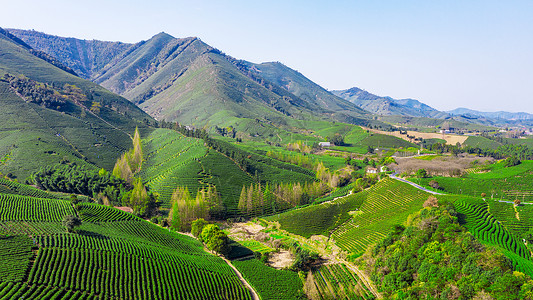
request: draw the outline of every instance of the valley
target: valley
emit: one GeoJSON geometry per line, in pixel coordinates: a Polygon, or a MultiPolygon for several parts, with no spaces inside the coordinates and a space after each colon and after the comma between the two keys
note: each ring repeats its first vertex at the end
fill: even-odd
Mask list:
{"type": "Polygon", "coordinates": [[[127,43],[65,38],[28,30],[0,29],[0,267],[0,299],[467,299],[533,299],[533,138],[528,135],[528,115],[519,123],[516,116],[479,114],[475,119],[460,110],[453,113],[442,112],[411,98],[399,100],[377,96],[358,88],[331,92],[280,62],[254,63],[234,58],[194,37],[176,38],[162,32],[145,41],[127,43]]]}

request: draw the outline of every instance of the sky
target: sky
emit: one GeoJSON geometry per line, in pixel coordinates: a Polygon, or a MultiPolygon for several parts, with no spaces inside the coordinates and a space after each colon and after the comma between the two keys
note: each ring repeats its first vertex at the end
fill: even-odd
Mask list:
{"type": "Polygon", "coordinates": [[[304,1],[296,0],[246,1],[116,0],[73,1],[69,0],[0,0],[0,28],[33,29],[55,35],[89,39],[131,42],[145,40],[162,31],[177,37],[195,36],[210,45],[236,58],[255,62],[278,61],[298,71],[328,90],[345,89],[355,86],[381,96],[417,99],[439,110],[447,110],[463,107],[484,111],[522,111],[533,113],[533,1],[476,1],[413,1],[409,0],[357,1],[304,1]]]}

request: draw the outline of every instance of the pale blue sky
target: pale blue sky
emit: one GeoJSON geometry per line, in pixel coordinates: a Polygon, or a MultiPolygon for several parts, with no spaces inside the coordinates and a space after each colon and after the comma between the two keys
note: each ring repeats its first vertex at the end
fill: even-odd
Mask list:
{"type": "Polygon", "coordinates": [[[56,0],[40,1],[19,0],[2,3],[0,13],[0,27],[32,29],[52,34],[82,38],[134,42],[148,39],[159,32],[164,31],[176,37],[197,36],[207,43],[235,57],[255,62],[280,61],[328,89],[342,89],[357,86],[379,95],[397,98],[416,98],[440,110],[462,107],[488,111],[504,110],[533,112],[533,1],[276,1],[182,1],[96,0],[88,1],[56,0]]]}

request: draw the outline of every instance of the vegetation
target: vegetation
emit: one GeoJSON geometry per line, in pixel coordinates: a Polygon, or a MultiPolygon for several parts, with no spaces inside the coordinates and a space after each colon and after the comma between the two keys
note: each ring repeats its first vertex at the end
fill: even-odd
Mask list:
{"type": "Polygon", "coordinates": [[[303,286],[302,282],[296,272],[285,270],[277,270],[265,265],[257,259],[250,259],[252,260],[234,261],[233,263],[238,270],[242,273],[244,277],[252,286],[257,292],[263,300],[270,300],[268,299],[281,300],[305,299],[305,296],[302,290],[303,286]]]}
{"type": "Polygon", "coordinates": [[[493,297],[497,299],[524,299],[533,297],[532,281],[530,277],[519,272],[514,272],[506,257],[495,249],[485,246],[477,241],[461,227],[457,219],[457,214],[452,205],[441,203],[439,207],[427,207],[411,217],[406,226],[397,225],[384,239],[359,259],[359,263],[369,271],[372,279],[387,297],[402,299],[413,299],[428,298],[469,299],[476,297],[493,297]]]}

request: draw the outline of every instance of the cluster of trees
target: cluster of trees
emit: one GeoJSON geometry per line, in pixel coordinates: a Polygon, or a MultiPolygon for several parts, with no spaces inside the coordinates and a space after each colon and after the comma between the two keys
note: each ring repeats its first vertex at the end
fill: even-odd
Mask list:
{"type": "Polygon", "coordinates": [[[288,151],[293,151],[305,153],[311,153],[312,150],[316,148],[318,148],[318,143],[314,143],[314,144],[310,146],[305,142],[300,140],[293,143],[288,143],[286,147],[288,151]]]}
{"type": "Polygon", "coordinates": [[[316,178],[321,182],[325,184],[332,189],[337,187],[346,185],[351,179],[351,174],[347,172],[339,172],[341,171],[331,172],[328,168],[327,169],[321,161],[316,167],[315,171],[316,173],[316,178]]]}
{"type": "Polygon", "coordinates": [[[230,253],[231,249],[230,241],[226,234],[220,229],[218,225],[210,224],[206,221],[201,218],[192,222],[191,227],[191,233],[210,250],[215,252],[226,256],[230,253]]]}
{"type": "Polygon", "coordinates": [[[235,139],[236,137],[237,131],[234,127],[230,126],[226,127],[221,127],[215,126],[215,132],[216,132],[222,136],[227,136],[235,139]]]}
{"type": "Polygon", "coordinates": [[[189,126],[183,125],[177,122],[167,122],[163,120],[157,124],[160,128],[165,128],[174,130],[179,132],[188,137],[200,138],[205,140],[209,137],[207,131],[204,129],[196,129],[189,126]]]}
{"type": "Polygon", "coordinates": [[[277,160],[289,163],[300,166],[300,167],[313,170],[317,169],[318,163],[309,156],[304,154],[299,153],[289,154],[283,154],[282,152],[272,151],[267,151],[266,155],[277,160]]]}
{"type": "Polygon", "coordinates": [[[327,137],[327,141],[332,143],[333,144],[337,146],[343,146],[345,145],[344,138],[341,134],[337,133],[334,133],[336,134],[327,137]]]}
{"type": "Polygon", "coordinates": [[[90,170],[72,163],[69,164],[65,163],[52,166],[43,167],[38,171],[32,174],[30,181],[41,189],[60,192],[85,195],[92,198],[99,203],[107,205],[119,205],[131,207],[136,215],[143,217],[149,217],[156,211],[159,204],[156,196],[146,188],[140,179],[135,179],[130,183],[120,178],[114,176],[104,169],[96,170],[90,170]]]}
{"type": "Polygon", "coordinates": [[[533,282],[530,277],[513,270],[511,263],[501,252],[483,245],[461,227],[457,219],[457,214],[451,204],[437,202],[434,197],[430,197],[422,210],[417,214],[409,218],[407,226],[397,225],[383,240],[356,261],[370,272],[370,277],[386,298],[393,297],[404,299],[533,299],[533,282]]]}
{"type": "Polygon", "coordinates": [[[51,86],[47,84],[37,82],[22,75],[20,76],[13,76],[6,73],[1,80],[9,83],[11,88],[15,90],[17,94],[23,97],[26,101],[38,104],[48,108],[60,111],[66,104],[67,96],[63,95],[57,91],[51,86]]]}
{"type": "Polygon", "coordinates": [[[90,170],[72,163],[65,163],[56,165],[43,167],[32,174],[30,181],[38,187],[45,190],[84,195],[97,199],[105,196],[111,203],[119,204],[123,196],[132,187],[127,182],[110,174],[105,169],[97,170],[90,170]]]}
{"type": "Polygon", "coordinates": [[[511,156],[509,157],[503,161],[504,166],[507,167],[512,167],[520,164],[522,162],[518,158],[514,156],[511,156]]]}
{"type": "Polygon", "coordinates": [[[450,145],[443,143],[436,143],[430,146],[430,150],[435,151],[438,153],[452,153],[453,155],[457,155],[461,153],[475,154],[500,159],[513,156],[521,160],[533,159],[533,149],[531,149],[526,145],[504,145],[500,146],[496,149],[474,147],[466,146],[462,146],[458,143],[457,145],[450,145]]]}
{"type": "Polygon", "coordinates": [[[215,218],[223,213],[224,207],[215,186],[208,186],[207,188],[201,189],[196,193],[196,197],[192,197],[187,187],[177,187],[173,193],[171,199],[172,206],[169,217],[171,227],[179,231],[189,231],[191,228],[191,223],[192,221],[200,218],[210,220],[211,218],[215,218]]]}
{"type": "Polygon", "coordinates": [[[282,183],[271,186],[268,184],[264,185],[258,184],[251,184],[249,187],[243,186],[239,199],[238,206],[239,212],[243,215],[249,217],[255,217],[270,213],[275,213],[297,206],[311,203],[314,199],[323,195],[329,191],[329,187],[320,182],[303,183],[282,183]]]}
{"type": "Polygon", "coordinates": [[[135,129],[133,140],[133,148],[127,152],[123,154],[117,161],[114,167],[113,171],[113,175],[124,180],[129,183],[133,182],[135,174],[139,172],[142,166],[143,156],[142,143],[138,128],[135,129]]]}

